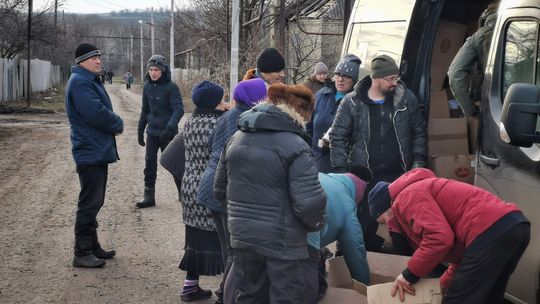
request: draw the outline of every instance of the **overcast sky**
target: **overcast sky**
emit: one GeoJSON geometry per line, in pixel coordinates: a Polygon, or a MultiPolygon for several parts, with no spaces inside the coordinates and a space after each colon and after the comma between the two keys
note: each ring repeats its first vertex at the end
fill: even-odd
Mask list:
{"type": "MultiPolygon", "coordinates": [[[[161,7],[170,8],[171,2],[170,0],[154,0],[150,1],[146,0],[65,0],[62,9],[67,13],[104,13],[126,9],[143,9],[151,7],[157,8],[161,7]]],[[[54,0],[33,0],[33,5],[37,10],[46,3],[54,3],[54,0]]],[[[185,0],[175,0],[175,5],[179,5],[186,2],[185,0]]]]}

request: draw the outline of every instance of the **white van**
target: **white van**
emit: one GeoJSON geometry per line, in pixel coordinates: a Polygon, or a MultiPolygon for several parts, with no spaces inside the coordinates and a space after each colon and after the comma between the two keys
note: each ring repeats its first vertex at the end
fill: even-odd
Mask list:
{"type": "MultiPolygon", "coordinates": [[[[540,303],[539,279],[540,275],[540,124],[537,117],[540,111],[540,0],[502,0],[484,75],[480,103],[481,114],[475,134],[468,134],[476,140],[472,143],[474,184],[490,191],[505,200],[517,203],[531,222],[531,242],[512,277],[507,289],[507,298],[515,303],[540,303]]],[[[344,42],[343,53],[354,53],[362,59],[360,78],[369,74],[371,59],[380,54],[388,54],[399,62],[403,80],[417,96],[427,119],[433,124],[437,121],[430,118],[430,106],[433,93],[443,89],[448,66],[465,38],[475,31],[479,15],[492,1],[478,0],[356,0],[344,42]]]]}

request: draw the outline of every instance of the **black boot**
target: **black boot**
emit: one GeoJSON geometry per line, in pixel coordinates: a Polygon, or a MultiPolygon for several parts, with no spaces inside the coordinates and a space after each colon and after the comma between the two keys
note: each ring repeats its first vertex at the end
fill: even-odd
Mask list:
{"type": "Polygon", "coordinates": [[[97,230],[93,236],[93,255],[99,259],[110,259],[114,257],[116,253],[114,249],[109,251],[103,249],[100,244],[98,240],[97,234],[97,230]]]}
{"type": "Polygon", "coordinates": [[[94,268],[102,267],[105,263],[105,261],[96,257],[92,252],[93,242],[93,235],[87,235],[85,236],[80,236],[76,238],[73,262],[72,261],[73,267],[94,268]]]}
{"type": "Polygon", "coordinates": [[[145,187],[144,192],[144,196],[142,201],[136,203],[136,207],[138,208],[142,208],[153,207],[156,205],[155,200],[155,190],[156,189],[152,188],[145,187]]]}

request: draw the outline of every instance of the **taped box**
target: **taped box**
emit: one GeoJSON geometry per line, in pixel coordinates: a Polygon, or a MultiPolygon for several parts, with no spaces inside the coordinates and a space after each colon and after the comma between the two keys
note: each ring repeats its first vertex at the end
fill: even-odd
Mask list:
{"type": "Polygon", "coordinates": [[[466,118],[440,118],[436,119],[429,119],[428,126],[428,149],[429,155],[447,154],[460,155],[469,153],[467,122],[466,118]]]}
{"type": "Polygon", "coordinates": [[[437,177],[452,179],[471,184],[474,184],[474,180],[475,174],[474,168],[472,168],[471,163],[474,157],[473,155],[434,155],[429,157],[428,164],[429,168],[435,173],[437,177]]]}
{"type": "Polygon", "coordinates": [[[328,290],[326,296],[318,303],[327,304],[392,304],[396,303],[417,304],[440,304],[442,300],[442,291],[440,287],[439,279],[422,279],[414,285],[417,293],[413,296],[407,293],[404,303],[400,301],[398,296],[394,297],[391,296],[391,290],[394,280],[401,272],[405,268],[410,257],[368,252],[367,258],[370,269],[370,285],[368,286],[352,279],[343,257],[332,258],[327,261],[328,281],[328,290]]]}

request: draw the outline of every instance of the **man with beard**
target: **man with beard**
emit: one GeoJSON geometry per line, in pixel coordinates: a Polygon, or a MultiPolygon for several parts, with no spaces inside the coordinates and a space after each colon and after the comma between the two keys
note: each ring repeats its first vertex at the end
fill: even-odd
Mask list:
{"type": "MultiPolygon", "coordinates": [[[[340,104],[330,132],[330,149],[331,163],[335,172],[344,172],[353,167],[361,165],[369,167],[373,173],[373,180],[365,191],[371,191],[370,187],[380,181],[393,181],[401,175],[412,168],[425,167],[427,156],[427,144],[426,123],[418,107],[417,99],[413,92],[406,88],[405,84],[400,80],[399,69],[394,60],[386,55],[379,55],[372,60],[370,76],[363,78],[355,87],[353,91],[344,97],[340,104]]],[[[366,197],[358,207],[358,217],[363,229],[365,245],[368,251],[381,251],[384,240],[376,234],[378,226],[377,222],[370,217],[366,197]]],[[[397,239],[399,235],[391,233],[392,237],[397,239]]]]}

